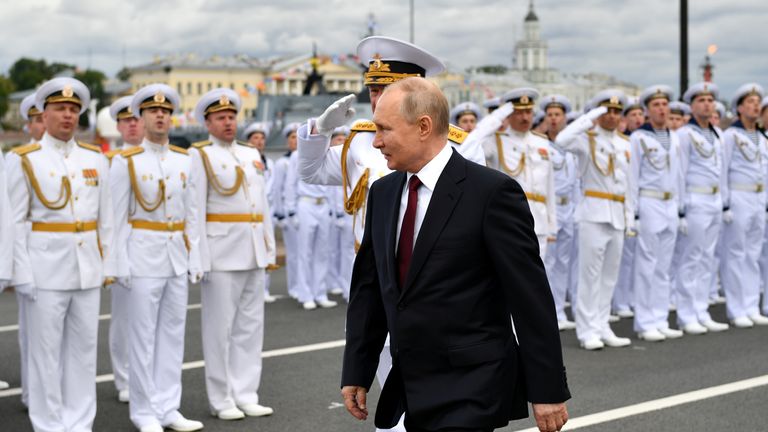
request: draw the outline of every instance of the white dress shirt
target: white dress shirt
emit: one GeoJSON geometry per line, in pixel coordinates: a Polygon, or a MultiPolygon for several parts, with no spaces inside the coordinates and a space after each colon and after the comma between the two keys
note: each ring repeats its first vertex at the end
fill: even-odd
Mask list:
{"type": "Polygon", "coordinates": [[[406,181],[401,194],[401,200],[398,219],[396,243],[395,250],[397,250],[403,220],[408,204],[408,184],[412,176],[416,175],[422,183],[418,190],[418,198],[414,229],[414,246],[418,238],[418,235],[428,208],[432,196],[438,180],[449,160],[452,154],[452,145],[446,144],[440,152],[417,173],[407,173],[406,181]]]}

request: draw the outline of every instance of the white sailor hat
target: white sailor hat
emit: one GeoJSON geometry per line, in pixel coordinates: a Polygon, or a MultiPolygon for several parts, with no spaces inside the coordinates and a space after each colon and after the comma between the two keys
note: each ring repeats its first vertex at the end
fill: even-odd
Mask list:
{"type": "Polygon", "coordinates": [[[683,102],[678,101],[674,101],[669,104],[671,114],[677,114],[682,116],[686,115],[690,115],[690,109],[689,105],[683,102]]]}
{"type": "Polygon", "coordinates": [[[287,124],[283,129],[282,132],[282,136],[286,138],[292,133],[297,131],[300,125],[300,123],[295,122],[287,124]]]}
{"type": "Polygon", "coordinates": [[[90,102],[90,93],[87,87],[80,81],[73,78],[65,77],[58,77],[50,80],[44,83],[35,93],[35,105],[38,110],[42,112],[48,103],[59,103],[66,102],[73,103],[79,106],[81,115],[87,108],[90,102]]]}
{"type": "Polygon", "coordinates": [[[493,97],[483,102],[483,107],[485,107],[490,112],[491,112],[496,109],[502,104],[501,99],[500,97],[493,97]]]}
{"type": "Polygon", "coordinates": [[[623,111],[623,109],[627,101],[626,97],[623,92],[617,89],[607,89],[598,93],[589,101],[587,105],[592,108],[603,107],[618,109],[623,111]]]}
{"type": "Polygon", "coordinates": [[[642,106],[645,107],[653,100],[662,98],[670,102],[674,100],[674,92],[670,86],[658,84],[660,85],[656,85],[650,86],[644,89],[640,96],[639,101],[642,106]]]}
{"type": "Polygon", "coordinates": [[[29,121],[31,117],[41,114],[41,110],[40,112],[35,105],[35,99],[36,93],[32,93],[23,99],[20,105],[20,113],[25,121],[29,121]]]}
{"type": "Polygon", "coordinates": [[[270,129],[269,124],[262,122],[255,122],[250,124],[245,128],[244,132],[245,140],[249,139],[252,134],[257,133],[262,133],[265,137],[269,135],[270,129]]]}
{"type": "Polygon", "coordinates": [[[535,102],[539,97],[539,92],[532,88],[517,88],[503,94],[501,98],[503,102],[511,102],[516,110],[534,109],[535,102]]]}
{"type": "Polygon", "coordinates": [[[445,70],[445,65],[437,58],[428,52],[412,44],[393,38],[382,36],[371,36],[360,41],[357,47],[357,55],[360,60],[368,63],[368,70],[364,75],[364,85],[387,85],[408,77],[422,77],[436,75],[445,70]]]}
{"type": "Polygon", "coordinates": [[[336,128],[335,128],[331,136],[336,136],[341,135],[348,136],[350,132],[350,128],[347,126],[341,126],[336,128]]]}
{"type": "Polygon", "coordinates": [[[560,107],[567,115],[571,110],[571,103],[567,97],[559,94],[555,94],[542,97],[539,107],[544,113],[550,107],[560,107]]]}
{"type": "Polygon", "coordinates": [[[171,87],[165,84],[157,83],[150,84],[138,90],[134,95],[131,102],[130,108],[134,116],[140,118],[142,109],[157,107],[164,108],[173,112],[179,107],[180,102],[180,98],[177,92],[171,87]]]}
{"type": "Polygon", "coordinates": [[[533,119],[532,124],[534,127],[541,123],[543,121],[546,114],[545,111],[536,108],[533,119]]]}
{"type": "Polygon", "coordinates": [[[714,99],[718,98],[719,91],[717,86],[713,83],[707,82],[702,82],[694,84],[690,87],[686,91],[683,96],[683,101],[690,105],[695,97],[702,95],[711,95],[714,99]]]}
{"type": "Polygon", "coordinates": [[[765,94],[763,87],[756,83],[749,83],[743,85],[738,88],[731,102],[731,109],[735,111],[736,109],[745,98],[752,95],[756,95],[762,100],[765,94]]]}
{"type": "Polygon", "coordinates": [[[122,119],[132,118],[134,117],[130,107],[133,96],[123,96],[115,101],[110,105],[109,112],[111,117],[114,121],[118,121],[122,119]]]}
{"type": "Polygon", "coordinates": [[[568,124],[572,122],[578,118],[582,115],[582,113],[578,111],[572,111],[566,114],[566,120],[568,124]]]}
{"type": "Polygon", "coordinates": [[[767,96],[765,97],[764,97],[761,103],[761,113],[764,109],[768,108],[768,96],[767,96]]]}
{"type": "Polygon", "coordinates": [[[726,116],[726,110],[725,106],[722,102],[718,101],[715,101],[715,109],[718,113],[721,119],[724,119],[726,116]]]}
{"type": "Polygon", "coordinates": [[[241,102],[240,98],[236,92],[229,88],[216,88],[207,92],[200,98],[195,107],[194,114],[196,121],[200,124],[204,124],[207,115],[216,112],[228,110],[233,111],[237,114],[241,107],[241,102]]]}
{"type": "Polygon", "coordinates": [[[472,102],[462,102],[451,109],[450,114],[450,119],[451,123],[458,123],[458,119],[462,116],[466,114],[473,114],[478,120],[482,118],[482,111],[480,107],[476,104],[472,102]]]}
{"type": "Polygon", "coordinates": [[[623,109],[622,114],[626,116],[626,114],[630,111],[638,109],[642,111],[644,108],[640,101],[642,100],[641,97],[628,96],[626,100],[626,104],[623,109]]]}

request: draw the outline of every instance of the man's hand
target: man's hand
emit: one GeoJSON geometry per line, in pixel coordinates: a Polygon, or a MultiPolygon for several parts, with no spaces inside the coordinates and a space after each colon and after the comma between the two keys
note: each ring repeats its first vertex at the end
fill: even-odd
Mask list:
{"type": "Polygon", "coordinates": [[[500,121],[502,121],[514,112],[514,107],[511,102],[507,102],[488,115],[492,116],[500,121]]]}
{"type": "Polygon", "coordinates": [[[317,132],[323,135],[330,136],[336,128],[344,125],[351,120],[355,114],[355,110],[351,105],[356,101],[356,97],[353,93],[338,100],[329,106],[321,116],[317,118],[315,125],[317,132]]]}
{"type": "Polygon", "coordinates": [[[368,412],[366,404],[367,388],[356,386],[344,386],[341,391],[344,401],[345,407],[351,415],[360,420],[367,420],[368,412]]]}
{"type": "Polygon", "coordinates": [[[725,224],[730,224],[732,223],[734,219],[734,215],[732,210],[728,209],[724,210],[722,215],[722,219],[725,224]]]}
{"type": "Polygon", "coordinates": [[[591,110],[586,114],[585,113],[586,118],[588,118],[594,124],[599,117],[607,113],[608,111],[607,107],[601,106],[603,107],[598,107],[591,110]]]}
{"type": "Polygon", "coordinates": [[[538,427],[541,432],[559,432],[568,420],[568,413],[565,403],[553,404],[536,404],[532,404],[535,419],[538,427]]]}

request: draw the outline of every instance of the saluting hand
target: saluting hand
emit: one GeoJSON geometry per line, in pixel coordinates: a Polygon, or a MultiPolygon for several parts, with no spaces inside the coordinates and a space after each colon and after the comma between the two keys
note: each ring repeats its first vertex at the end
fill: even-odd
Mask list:
{"type": "Polygon", "coordinates": [[[541,432],[559,432],[568,420],[568,413],[565,403],[559,403],[557,404],[532,404],[535,419],[538,427],[541,432]]]}
{"type": "Polygon", "coordinates": [[[344,401],[345,407],[351,415],[360,420],[366,420],[368,415],[367,405],[366,407],[367,388],[356,386],[344,386],[341,391],[344,401]]]}
{"type": "Polygon", "coordinates": [[[353,93],[338,100],[329,106],[321,116],[317,118],[315,125],[318,134],[330,136],[336,128],[340,127],[351,121],[356,112],[351,105],[356,101],[356,97],[353,93]]]}
{"type": "Polygon", "coordinates": [[[599,117],[607,113],[608,109],[603,106],[592,109],[588,113],[584,115],[594,124],[599,117]]]}

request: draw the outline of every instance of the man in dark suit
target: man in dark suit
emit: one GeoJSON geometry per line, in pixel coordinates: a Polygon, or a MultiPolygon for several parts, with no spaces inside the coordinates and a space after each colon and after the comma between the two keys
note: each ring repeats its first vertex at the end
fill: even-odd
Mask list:
{"type": "Polygon", "coordinates": [[[355,262],[347,320],[347,337],[342,376],[342,392],[348,411],[359,420],[367,419],[366,395],[376,371],[379,354],[389,331],[393,366],[381,394],[375,420],[377,427],[393,427],[404,412],[407,431],[490,431],[514,419],[527,417],[527,401],[531,402],[540,431],[558,431],[568,418],[564,401],[570,398],[563,364],[555,311],[525,195],[518,183],[503,174],[466,161],[446,143],[448,128],[448,104],[437,86],[421,78],[408,78],[387,87],[372,118],[378,130],[374,144],[385,156],[389,168],[397,171],[373,183],[368,199],[364,237],[355,262]]]}

